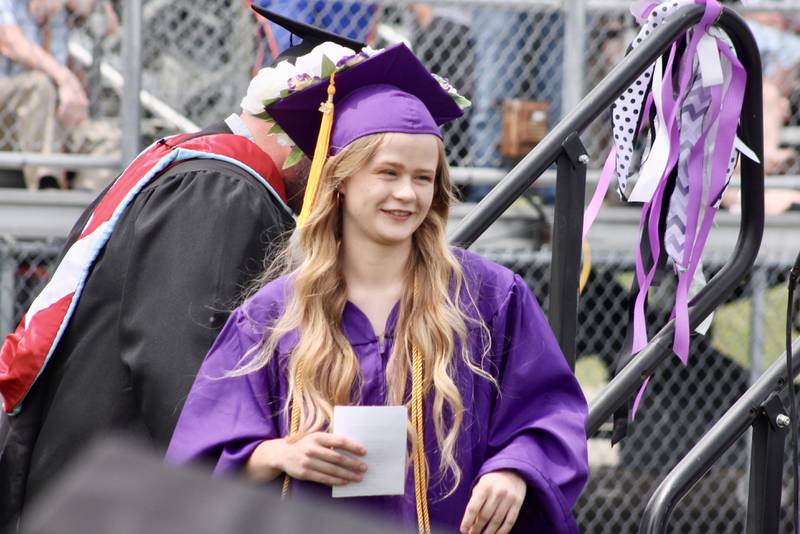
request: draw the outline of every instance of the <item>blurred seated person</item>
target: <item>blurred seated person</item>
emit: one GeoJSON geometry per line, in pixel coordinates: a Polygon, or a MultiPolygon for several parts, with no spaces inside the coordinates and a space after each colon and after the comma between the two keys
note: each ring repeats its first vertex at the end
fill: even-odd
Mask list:
{"type": "Polygon", "coordinates": [[[767,174],[784,173],[797,162],[797,153],[794,149],[780,148],[780,131],[791,117],[791,106],[788,98],[794,90],[797,78],[797,69],[800,64],[800,38],[797,34],[792,19],[781,12],[771,11],[758,11],[747,14],[748,23],[760,50],[763,66],[764,138],[764,167],[767,174]]]}
{"type": "MultiPolygon", "coordinates": [[[[472,16],[470,10],[458,5],[440,5],[428,3],[419,3],[408,6],[416,21],[413,31],[411,41],[413,48],[428,69],[444,77],[454,86],[460,88],[466,98],[473,99],[474,74],[473,70],[474,58],[473,44],[471,37],[472,16]]],[[[460,120],[442,127],[445,145],[449,147],[449,164],[456,167],[469,160],[471,147],[469,123],[470,119],[468,114],[460,120]]],[[[475,186],[467,185],[468,190],[475,186]]]]}
{"type": "MultiPolygon", "coordinates": [[[[95,0],[0,0],[0,126],[0,150],[40,153],[60,153],[66,150],[88,154],[112,155],[118,149],[120,136],[117,130],[100,122],[88,120],[88,98],[80,81],[67,65],[68,45],[72,22],[75,18],[88,16],[95,7],[95,0]]],[[[62,169],[31,165],[23,168],[25,186],[32,190],[46,188],[67,189],[66,172],[62,169]]],[[[117,174],[114,169],[91,169],[75,174],[74,188],[100,190],[117,174]]],[[[108,2],[103,3],[109,33],[116,29],[118,22],[108,2]]]]}
{"type": "MultiPolygon", "coordinates": [[[[800,191],[786,188],[769,188],[765,190],[765,216],[777,215],[793,209],[800,207],[800,191]]],[[[730,187],[723,195],[721,203],[722,207],[737,214],[741,209],[741,190],[738,188],[730,187]]]]}

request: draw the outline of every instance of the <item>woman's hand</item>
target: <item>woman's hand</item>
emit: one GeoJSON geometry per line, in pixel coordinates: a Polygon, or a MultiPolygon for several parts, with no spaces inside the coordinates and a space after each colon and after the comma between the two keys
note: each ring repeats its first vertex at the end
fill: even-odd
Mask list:
{"type": "Polygon", "coordinates": [[[272,480],[283,472],[296,479],[311,481],[331,486],[337,486],[361,480],[367,468],[365,464],[339,451],[344,451],[360,457],[367,453],[364,447],[354,440],[340,435],[323,432],[315,432],[305,436],[297,441],[290,443],[283,439],[268,440],[261,443],[254,451],[246,465],[246,472],[254,479],[264,481],[272,480]]]}
{"type": "Polygon", "coordinates": [[[517,518],[526,493],[527,486],[525,481],[515,472],[511,470],[501,470],[483,475],[473,489],[460,529],[461,534],[507,534],[515,524],[517,518]]]}

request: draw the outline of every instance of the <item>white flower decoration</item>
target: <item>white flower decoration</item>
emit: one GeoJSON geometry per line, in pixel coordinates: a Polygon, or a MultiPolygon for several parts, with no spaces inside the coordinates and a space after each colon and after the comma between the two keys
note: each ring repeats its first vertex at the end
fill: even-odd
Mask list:
{"type": "Polygon", "coordinates": [[[326,41],[316,46],[308,54],[298,57],[295,62],[296,72],[308,74],[313,78],[319,78],[323,76],[323,68],[324,58],[326,58],[335,65],[343,58],[355,55],[355,51],[351,49],[329,41],[326,41]]]}
{"type": "Polygon", "coordinates": [[[297,71],[295,66],[288,61],[282,61],[275,66],[261,69],[251,81],[248,87],[247,93],[241,102],[241,108],[247,113],[253,115],[258,115],[264,112],[267,105],[281,97],[281,92],[286,89],[288,80],[294,76],[297,71]]]}

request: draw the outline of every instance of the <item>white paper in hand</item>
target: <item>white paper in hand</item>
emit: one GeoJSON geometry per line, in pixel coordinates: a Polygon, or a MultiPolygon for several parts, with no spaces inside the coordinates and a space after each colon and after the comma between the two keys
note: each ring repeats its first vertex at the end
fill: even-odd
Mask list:
{"type": "Polygon", "coordinates": [[[357,458],[367,464],[368,468],[360,482],[350,482],[343,486],[333,486],[332,497],[347,497],[389,495],[403,495],[406,475],[407,411],[406,406],[334,406],[333,433],[343,435],[356,440],[365,447],[367,454],[357,458]]]}

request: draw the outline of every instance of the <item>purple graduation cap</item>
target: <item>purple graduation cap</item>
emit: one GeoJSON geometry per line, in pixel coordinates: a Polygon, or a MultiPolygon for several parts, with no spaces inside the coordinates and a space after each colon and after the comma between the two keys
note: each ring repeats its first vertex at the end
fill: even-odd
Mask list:
{"type": "Polygon", "coordinates": [[[463,112],[452,96],[405,45],[399,44],[378,52],[365,60],[337,73],[333,76],[283,98],[267,107],[267,112],[300,149],[313,160],[299,223],[303,223],[314,201],[320,173],[326,157],[335,154],[357,139],[370,134],[396,132],[400,133],[429,134],[442,138],[439,126],[462,116],[463,112]]]}
{"type": "MultiPolygon", "coordinates": [[[[405,45],[399,44],[376,53],[373,57],[335,74],[334,116],[330,144],[332,156],[353,141],[368,134],[390,132],[432,134],[442,138],[439,126],[462,116],[462,110],[448,93],[405,45]]],[[[320,104],[326,101],[329,83],[326,79],[277,101],[267,108],[268,113],[305,154],[313,156],[321,123],[320,104]]]]}

